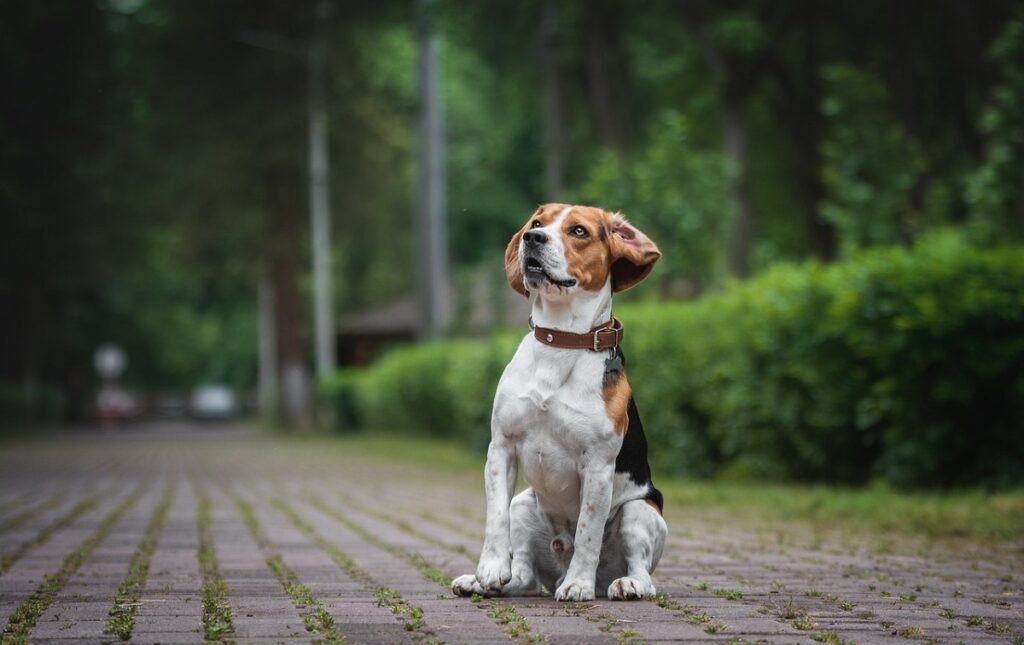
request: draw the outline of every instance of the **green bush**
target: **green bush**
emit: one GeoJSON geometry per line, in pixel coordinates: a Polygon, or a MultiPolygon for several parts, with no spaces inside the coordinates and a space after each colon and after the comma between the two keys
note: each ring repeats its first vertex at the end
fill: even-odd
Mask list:
{"type": "Polygon", "coordinates": [[[631,360],[630,378],[647,419],[657,466],[686,473],[766,476],[775,478],[859,482],[877,476],[899,485],[1011,484],[1024,482],[1024,260],[1019,248],[985,251],[972,248],[955,235],[946,232],[929,237],[913,250],[889,249],[865,252],[836,265],[781,266],[696,303],[644,306],[622,311],[629,333],[626,349],[631,360]]]}
{"type": "Polygon", "coordinates": [[[490,409],[497,383],[505,366],[519,341],[518,337],[505,335],[486,341],[447,341],[400,348],[389,353],[367,370],[343,369],[320,383],[321,401],[332,410],[336,425],[343,430],[361,427],[387,428],[410,432],[422,432],[436,436],[457,438],[479,448],[485,448],[489,439],[490,409]]]}
{"type": "Polygon", "coordinates": [[[353,369],[342,369],[323,379],[318,384],[318,396],[322,404],[331,411],[332,421],[339,430],[350,431],[363,427],[363,416],[360,406],[360,395],[358,389],[362,380],[363,372],[353,369]]]}
{"type": "Polygon", "coordinates": [[[0,431],[9,430],[22,426],[53,425],[59,422],[63,417],[67,406],[65,397],[59,388],[42,384],[36,384],[30,387],[23,384],[4,381],[0,381],[0,431]]]}
{"type": "MultiPolygon", "coordinates": [[[[863,252],[834,265],[783,265],[695,302],[651,303],[619,309],[627,330],[625,345],[629,375],[652,447],[651,458],[656,469],[694,476],[750,477],[859,483],[876,477],[900,486],[1010,485],[1024,483],[1024,257],[1020,248],[984,250],[971,247],[954,233],[933,234],[912,250],[895,248],[863,252]]],[[[457,341],[397,349],[365,372],[340,376],[329,400],[339,402],[338,418],[359,420],[368,427],[416,429],[485,446],[493,391],[519,337],[488,341],[457,341]]]]}

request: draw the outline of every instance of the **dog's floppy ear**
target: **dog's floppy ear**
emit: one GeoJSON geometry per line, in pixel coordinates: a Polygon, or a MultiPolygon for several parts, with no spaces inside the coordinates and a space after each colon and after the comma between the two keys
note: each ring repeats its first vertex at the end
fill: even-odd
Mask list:
{"type": "Polygon", "coordinates": [[[607,229],[612,259],[611,271],[613,292],[619,292],[628,289],[642,281],[651,271],[656,261],[661,257],[661,253],[653,242],[637,228],[628,223],[620,213],[609,214],[607,221],[607,229]]]}
{"type": "Polygon", "coordinates": [[[505,254],[505,269],[508,281],[511,287],[525,297],[530,297],[525,287],[523,274],[519,257],[519,250],[520,244],[523,234],[522,228],[513,236],[506,249],[505,254]]]}

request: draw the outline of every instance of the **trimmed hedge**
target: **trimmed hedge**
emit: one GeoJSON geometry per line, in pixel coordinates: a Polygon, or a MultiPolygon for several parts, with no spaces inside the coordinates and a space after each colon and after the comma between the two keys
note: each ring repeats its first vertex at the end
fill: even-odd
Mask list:
{"type": "MultiPolygon", "coordinates": [[[[951,231],[930,236],[911,250],[896,248],[864,252],[834,265],[782,265],[698,301],[642,304],[617,310],[627,329],[625,346],[629,375],[651,444],[652,465],[661,470],[696,476],[752,477],[856,483],[878,477],[899,486],[1014,485],[1024,483],[1024,254],[1019,247],[985,250],[972,247],[951,231]]],[[[345,427],[389,427],[454,437],[480,447],[487,445],[490,406],[497,380],[520,338],[517,334],[488,341],[453,341],[396,349],[366,371],[343,371],[322,384],[321,392],[345,427]]]]}

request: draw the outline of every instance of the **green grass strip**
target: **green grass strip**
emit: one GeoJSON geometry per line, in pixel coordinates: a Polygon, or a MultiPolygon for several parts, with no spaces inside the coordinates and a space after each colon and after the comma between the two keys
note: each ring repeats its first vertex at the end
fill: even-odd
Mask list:
{"type": "Polygon", "coordinates": [[[418,553],[413,551],[380,541],[378,536],[374,535],[342,513],[327,505],[318,496],[310,496],[306,499],[316,508],[327,515],[339,521],[365,540],[382,548],[389,553],[408,562],[427,579],[446,589],[451,587],[452,579],[439,569],[433,566],[418,553]]]}
{"type": "Polygon", "coordinates": [[[53,534],[65,528],[81,515],[94,507],[97,502],[97,498],[93,496],[76,504],[73,508],[49,525],[43,528],[31,539],[24,542],[14,551],[0,556],[0,576],[5,573],[22,557],[32,549],[45,543],[51,538],[53,534]]]}
{"type": "Polygon", "coordinates": [[[20,512],[0,524],[0,532],[10,531],[19,527],[27,521],[40,513],[57,507],[64,498],[63,493],[56,493],[43,502],[20,512]]]}
{"type": "Polygon", "coordinates": [[[250,504],[236,495],[231,496],[253,538],[263,552],[267,566],[280,581],[285,592],[299,611],[307,631],[318,634],[327,643],[343,643],[344,639],[335,626],[333,618],[313,595],[308,586],[302,584],[294,572],[288,567],[263,530],[250,504]]]}
{"type": "Polygon", "coordinates": [[[705,612],[691,606],[680,604],[663,593],[659,593],[649,600],[663,609],[672,612],[675,616],[696,627],[701,627],[706,633],[713,634],[726,630],[727,626],[721,623],[714,622],[714,618],[705,612]]]}
{"type": "Polygon", "coordinates": [[[159,536],[167,517],[174,495],[174,484],[170,481],[154,511],[129,565],[128,572],[119,587],[110,611],[106,629],[106,633],[115,635],[124,641],[129,639],[134,628],[138,602],[148,577],[150,560],[157,546],[159,536]]]}
{"type": "Polygon", "coordinates": [[[464,556],[472,562],[477,562],[477,558],[470,553],[468,549],[461,545],[453,545],[433,537],[422,532],[415,528],[405,521],[393,517],[383,512],[346,500],[361,511],[378,519],[394,526],[410,536],[456,554],[464,556]]]}
{"type": "Polygon", "coordinates": [[[0,504],[0,513],[5,513],[21,505],[33,495],[33,491],[29,490],[15,495],[13,498],[0,504]]]}
{"type": "MultiPolygon", "coordinates": [[[[393,555],[402,559],[410,564],[427,579],[438,584],[450,593],[452,579],[439,569],[431,564],[421,554],[382,541],[363,527],[342,513],[327,505],[319,497],[309,494],[306,498],[309,503],[320,511],[342,523],[366,541],[376,545],[393,555]]],[[[518,615],[515,606],[493,599],[489,615],[513,638],[517,638],[532,642],[542,641],[544,637],[538,634],[529,635],[530,627],[524,617],[518,615]],[[517,620],[505,620],[513,614],[518,616],[517,620]],[[495,611],[501,611],[500,618],[490,614],[495,611]]]]}
{"type": "Polygon", "coordinates": [[[369,588],[374,588],[374,597],[380,606],[387,606],[396,616],[400,616],[407,631],[417,631],[428,636],[434,633],[424,629],[425,625],[422,607],[410,605],[399,593],[388,587],[377,585],[368,572],[359,567],[350,556],[321,536],[314,527],[303,520],[289,505],[279,498],[275,498],[271,503],[296,526],[303,534],[331,557],[336,564],[351,577],[359,581],[369,588]]]}
{"type": "Polygon", "coordinates": [[[202,601],[204,638],[211,641],[225,641],[234,631],[231,608],[228,599],[228,587],[221,574],[212,532],[211,504],[203,489],[198,484],[194,483],[197,498],[198,560],[203,579],[201,591],[202,601]]]}
{"type": "Polygon", "coordinates": [[[23,643],[27,641],[40,616],[44,613],[74,573],[78,570],[89,555],[107,536],[122,516],[127,511],[136,503],[149,482],[141,483],[116,507],[106,515],[93,533],[73,552],[65,558],[60,569],[54,573],[45,575],[43,580],[30,597],[17,607],[5,626],[2,643],[23,643]]]}

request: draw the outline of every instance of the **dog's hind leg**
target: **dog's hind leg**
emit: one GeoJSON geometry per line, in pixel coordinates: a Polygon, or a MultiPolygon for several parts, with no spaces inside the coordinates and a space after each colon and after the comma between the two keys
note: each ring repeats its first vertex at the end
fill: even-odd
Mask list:
{"type": "Polygon", "coordinates": [[[513,498],[510,507],[510,534],[512,549],[512,580],[502,589],[501,596],[517,596],[540,595],[541,587],[537,574],[537,550],[551,532],[548,523],[538,507],[536,498],[532,488],[528,488],[513,498]]]}
{"type": "Polygon", "coordinates": [[[597,577],[606,581],[613,576],[619,576],[611,582],[607,589],[607,598],[614,600],[631,600],[653,596],[656,591],[650,575],[654,570],[662,554],[667,534],[667,526],[660,512],[646,500],[633,500],[622,505],[617,520],[617,536],[609,541],[609,546],[619,553],[606,552],[597,577]]]}

